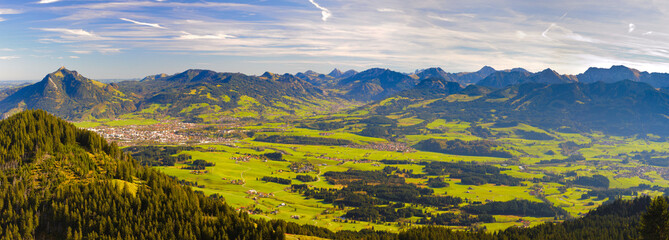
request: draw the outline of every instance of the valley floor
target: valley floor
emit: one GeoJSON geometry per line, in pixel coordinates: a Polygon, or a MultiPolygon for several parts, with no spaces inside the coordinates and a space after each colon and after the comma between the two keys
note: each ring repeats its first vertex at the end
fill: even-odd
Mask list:
{"type": "MultiPolygon", "coordinates": [[[[391,222],[378,220],[366,221],[350,219],[343,216],[357,207],[349,206],[339,207],[322,199],[309,198],[292,189],[291,185],[306,184],[308,188],[344,189],[346,185],[334,184],[324,175],[329,172],[343,172],[351,170],[380,171],[397,168],[389,173],[405,179],[406,184],[432,189],[434,196],[449,196],[461,198],[464,202],[452,207],[437,207],[418,204],[408,204],[430,216],[448,213],[463,215],[462,207],[471,205],[518,200],[549,204],[566,211],[569,216],[549,217],[493,214],[494,222],[480,222],[466,226],[451,226],[457,229],[474,227],[495,231],[514,226],[524,227],[581,216],[614,197],[630,198],[641,195],[661,195],[669,185],[669,171],[665,168],[647,164],[649,159],[666,159],[669,143],[649,140],[645,137],[625,137],[607,136],[595,133],[581,134],[547,131],[523,124],[498,129],[490,124],[477,125],[490,130],[496,136],[486,138],[500,144],[499,149],[511,152],[512,158],[455,155],[417,150],[411,147],[426,139],[460,140],[484,140],[471,132],[472,123],[438,119],[426,124],[426,130],[441,130],[404,136],[392,142],[382,138],[367,137],[356,134],[360,126],[347,126],[327,131],[302,128],[298,123],[198,124],[133,119],[107,122],[83,122],[75,124],[105,134],[126,146],[142,145],[179,146],[186,144],[196,148],[180,151],[172,156],[185,155],[191,158],[186,161],[178,161],[172,165],[155,167],[208,195],[216,194],[223,197],[228,204],[259,218],[283,219],[303,224],[310,224],[334,230],[352,230],[369,229],[395,231],[418,225],[423,217],[403,217],[391,222]],[[520,185],[510,186],[490,183],[474,185],[462,184],[461,179],[444,176],[447,187],[435,188],[429,187],[424,162],[473,162],[500,168],[502,174],[521,180],[520,185]],[[257,141],[258,136],[291,136],[348,140],[349,144],[323,145],[274,143],[257,141]],[[539,132],[551,136],[552,140],[530,140],[518,135],[519,131],[539,132]],[[578,180],[603,175],[608,181],[608,187],[588,185],[578,180]],[[263,176],[290,180],[290,185],[264,181],[263,176]],[[213,165],[193,170],[193,160],[202,160],[213,165]],[[297,179],[297,175],[308,175],[317,178],[312,182],[303,182],[297,179]],[[267,158],[269,153],[281,153],[281,162],[267,158]],[[584,158],[569,158],[575,154],[584,158]]],[[[415,119],[399,119],[399,122],[408,126],[421,123],[415,119]]]]}

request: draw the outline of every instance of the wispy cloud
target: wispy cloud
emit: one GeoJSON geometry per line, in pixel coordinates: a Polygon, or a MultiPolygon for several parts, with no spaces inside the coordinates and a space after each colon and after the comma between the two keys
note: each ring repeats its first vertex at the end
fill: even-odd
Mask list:
{"type": "Polygon", "coordinates": [[[20,14],[24,12],[19,10],[14,9],[2,8],[0,8],[0,15],[11,14],[20,14]]]}
{"type": "MultiPolygon", "coordinates": [[[[81,41],[98,40],[102,40],[107,39],[91,32],[81,29],[56,28],[40,28],[38,29],[47,32],[53,32],[62,34],[60,38],[66,41],[64,42],[71,41],[81,41]]],[[[42,39],[47,41],[52,40],[57,42],[59,40],[49,39],[42,39]]]]}
{"type": "Polygon", "coordinates": [[[516,31],[516,37],[519,39],[523,39],[528,35],[525,32],[521,31],[516,31]]]}
{"type": "Polygon", "coordinates": [[[224,34],[206,35],[199,35],[193,34],[183,31],[182,34],[178,37],[175,39],[186,40],[212,40],[223,39],[234,38],[234,36],[224,34]]]}
{"type": "Polygon", "coordinates": [[[548,28],[541,33],[542,37],[543,37],[547,39],[552,40],[548,35],[548,34],[552,28],[553,28],[557,25],[554,23],[552,23],[548,28]]]}
{"type": "Polygon", "coordinates": [[[65,34],[72,35],[87,37],[99,37],[97,35],[82,29],[76,29],[56,28],[40,28],[40,30],[50,32],[56,32],[65,34]]]}
{"type": "Polygon", "coordinates": [[[450,22],[454,21],[452,19],[448,18],[435,15],[428,15],[429,18],[435,19],[441,21],[450,22]]]}
{"type": "Polygon", "coordinates": [[[321,10],[322,18],[322,19],[325,23],[332,15],[329,9],[325,8],[321,6],[313,0],[309,0],[314,6],[321,10]]]}
{"type": "Polygon", "coordinates": [[[89,54],[93,52],[89,50],[74,50],[70,52],[73,52],[71,53],[82,54],[89,54]]]}
{"type": "Polygon", "coordinates": [[[106,44],[79,44],[81,45],[71,46],[80,49],[71,51],[70,52],[77,54],[89,54],[95,52],[103,54],[112,54],[121,53],[123,49],[106,44]]]}
{"type": "Polygon", "coordinates": [[[15,56],[0,56],[0,60],[11,60],[20,58],[21,57],[15,56]]]}
{"type": "Polygon", "coordinates": [[[155,28],[164,29],[168,29],[158,24],[152,23],[141,22],[133,20],[126,18],[120,18],[120,20],[121,20],[133,23],[138,25],[147,26],[155,28]]]}
{"type": "Polygon", "coordinates": [[[382,12],[395,13],[403,13],[404,11],[398,9],[386,8],[381,8],[377,9],[378,12],[382,12]]]}
{"type": "Polygon", "coordinates": [[[588,37],[576,33],[571,30],[553,23],[543,33],[542,31],[542,36],[550,40],[569,40],[582,42],[593,43],[599,42],[598,40],[588,37]],[[548,36],[553,33],[554,37],[548,36]]]}
{"type": "Polygon", "coordinates": [[[631,22],[628,26],[628,33],[632,33],[636,28],[636,25],[632,23],[631,22]]]}
{"type": "MultiPolygon", "coordinates": [[[[668,48],[669,34],[660,32],[669,17],[650,6],[635,5],[623,0],[616,0],[609,6],[578,0],[566,0],[559,3],[521,3],[517,1],[496,1],[483,4],[479,1],[463,3],[456,0],[430,1],[345,0],[331,1],[318,0],[298,1],[302,6],[287,5],[278,1],[248,1],[244,4],[218,1],[98,0],[94,1],[62,1],[49,7],[39,6],[40,14],[23,19],[25,28],[43,30],[34,38],[45,44],[39,47],[56,52],[67,59],[70,55],[98,57],[97,53],[117,54],[123,63],[136,61],[136,55],[125,55],[126,50],[141,51],[143,56],[162,56],[166,54],[206,55],[212,66],[236,66],[226,70],[237,71],[272,68],[283,71],[310,66],[341,65],[359,67],[385,67],[407,72],[415,68],[440,66],[449,71],[465,71],[478,69],[482,64],[494,64],[496,68],[525,67],[533,71],[550,67],[562,73],[575,73],[589,65],[582,53],[587,53],[607,60],[599,63],[613,63],[621,59],[642,63],[669,62],[668,48]],[[633,19],[638,28],[631,35],[624,32],[628,22],[621,23],[621,19],[633,19]],[[322,18],[315,18],[316,11],[321,11],[322,18]],[[319,20],[328,24],[313,24],[319,20]]],[[[194,64],[178,57],[171,59],[181,65],[194,64]]],[[[25,14],[33,14],[35,6],[26,5],[25,14]]],[[[6,55],[28,56],[18,49],[6,55]]],[[[5,5],[9,8],[23,9],[14,5],[5,5]]],[[[22,36],[36,36],[32,33],[22,36]]]]}
{"type": "Polygon", "coordinates": [[[36,3],[42,4],[46,4],[53,3],[61,1],[62,0],[41,0],[38,2],[36,3]]]}

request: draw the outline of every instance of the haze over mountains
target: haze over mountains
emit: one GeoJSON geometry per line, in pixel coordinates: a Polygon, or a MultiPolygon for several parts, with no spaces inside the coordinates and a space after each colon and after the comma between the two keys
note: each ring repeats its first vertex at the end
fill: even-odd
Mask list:
{"type": "MultiPolygon", "coordinates": [[[[533,123],[546,127],[558,127],[559,123],[574,123],[565,125],[584,131],[596,129],[628,134],[652,130],[669,134],[665,127],[669,118],[667,88],[669,84],[669,74],[643,72],[622,66],[614,66],[608,69],[592,68],[579,75],[563,75],[549,69],[534,73],[521,68],[499,71],[487,66],[475,72],[461,73],[449,73],[440,68],[430,68],[407,74],[375,67],[361,72],[333,70],[329,75],[308,71],[294,75],[288,74],[281,75],[267,72],[260,76],[253,76],[237,73],[222,73],[206,70],[190,70],[172,75],[162,74],[149,76],[141,80],[106,84],[89,79],[76,72],[62,68],[48,75],[40,82],[18,89],[5,89],[0,94],[0,112],[5,117],[24,109],[43,109],[70,120],[118,117],[123,114],[156,114],[174,117],[193,122],[214,121],[231,117],[240,118],[275,118],[296,115],[306,116],[321,111],[329,111],[344,101],[365,102],[404,97],[410,102],[432,99],[439,100],[424,106],[440,116],[452,114],[453,108],[467,108],[470,115],[460,117],[467,118],[484,109],[504,112],[506,118],[533,123]],[[445,98],[454,94],[466,95],[472,99],[456,103],[445,98]],[[539,113],[546,118],[538,122],[537,117],[527,117],[539,113]],[[548,116],[555,117],[555,122],[547,121],[548,116]],[[620,120],[599,119],[605,117],[620,120]]],[[[495,121],[496,115],[480,113],[479,118],[495,121]]],[[[405,113],[416,109],[404,109],[405,113]]]]}

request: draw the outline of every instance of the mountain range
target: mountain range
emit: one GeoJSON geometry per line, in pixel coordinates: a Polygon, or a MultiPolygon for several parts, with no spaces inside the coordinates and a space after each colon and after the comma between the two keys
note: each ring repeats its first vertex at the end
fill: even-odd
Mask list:
{"type": "Polygon", "coordinates": [[[120,90],[132,95],[139,109],[149,109],[158,106],[164,114],[196,121],[200,115],[208,115],[214,118],[226,116],[248,117],[275,116],[294,114],[296,109],[313,101],[327,99],[322,90],[301,79],[289,74],[280,75],[267,72],[260,76],[252,76],[236,73],[222,73],[206,70],[188,70],[179,74],[169,75],[164,74],[148,77],[140,81],[125,81],[117,84],[120,90]]]}
{"type": "Polygon", "coordinates": [[[499,71],[487,66],[474,73],[448,73],[440,68],[430,68],[407,74],[388,69],[374,68],[359,72],[334,70],[327,75],[309,71],[295,75],[266,73],[259,76],[194,69],[171,75],[165,74],[152,75],[140,80],[107,84],[86,78],[77,72],[62,68],[45,76],[42,81],[21,88],[4,90],[0,97],[0,112],[4,118],[24,109],[43,109],[60,117],[72,120],[104,118],[111,119],[127,114],[143,115],[147,117],[168,116],[192,122],[212,122],[234,118],[271,119],[290,116],[305,116],[333,111],[351,101],[361,104],[383,101],[388,104],[395,104],[394,98],[403,97],[403,104],[433,99],[424,109],[400,107],[373,109],[373,112],[388,114],[387,109],[404,109],[402,114],[420,112],[421,116],[434,115],[445,118],[454,117],[475,121],[495,121],[501,117],[551,128],[566,126],[584,131],[596,129],[624,134],[659,132],[669,134],[665,127],[669,114],[668,94],[669,74],[643,72],[622,66],[614,66],[608,69],[592,68],[579,75],[562,75],[551,69],[533,73],[521,68],[499,71]],[[451,95],[468,96],[454,102],[451,95]]]}

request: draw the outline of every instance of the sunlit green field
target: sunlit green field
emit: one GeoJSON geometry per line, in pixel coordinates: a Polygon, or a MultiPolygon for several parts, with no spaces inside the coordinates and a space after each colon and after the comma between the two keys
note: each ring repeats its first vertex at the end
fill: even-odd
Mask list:
{"type": "MultiPolygon", "coordinates": [[[[184,164],[157,168],[171,176],[197,183],[200,187],[194,188],[207,194],[217,194],[224,197],[226,202],[239,209],[253,210],[258,209],[264,213],[253,216],[264,218],[279,218],[303,224],[307,223],[335,230],[356,230],[372,227],[377,230],[399,231],[401,225],[394,223],[342,222],[338,219],[349,209],[336,209],[332,205],[291,192],[290,186],[259,180],[265,176],[279,177],[292,180],[292,184],[302,184],[288,167],[291,162],[311,162],[318,170],[307,174],[318,177],[318,181],[306,183],[312,187],[325,188],[342,188],[328,183],[323,174],[330,171],[346,171],[350,169],[370,171],[380,170],[387,166],[379,160],[410,160],[416,163],[423,161],[474,162],[505,168],[501,173],[525,180],[521,186],[505,186],[486,184],[477,186],[460,184],[460,179],[447,178],[448,187],[434,189],[436,195],[457,196],[469,202],[508,201],[516,199],[537,202],[545,201],[566,211],[573,217],[579,217],[610,199],[581,198],[592,188],[562,183],[537,181],[545,177],[573,172],[577,176],[603,175],[610,180],[610,188],[629,188],[645,184],[669,187],[669,182],[656,172],[645,172],[643,179],[639,177],[624,178],[616,176],[623,172],[618,167],[638,167],[643,165],[633,159],[624,164],[621,159],[614,157],[620,154],[630,154],[635,151],[662,151],[669,148],[669,144],[662,142],[651,142],[635,138],[611,137],[595,134],[570,134],[544,130],[521,124],[515,127],[503,128],[489,128],[495,133],[502,133],[504,137],[492,138],[515,156],[513,159],[453,155],[419,151],[408,153],[336,146],[281,144],[261,142],[248,138],[237,141],[234,146],[212,145],[199,145],[205,149],[215,149],[215,152],[184,151],[178,154],[189,154],[193,160],[202,159],[216,164],[206,168],[207,173],[197,174],[183,168],[184,164]],[[566,159],[558,145],[567,141],[592,145],[578,150],[587,160],[572,163],[538,164],[541,160],[566,159]],[[270,152],[282,152],[285,161],[269,161],[252,157],[248,162],[235,161],[231,158],[249,154],[262,154],[270,152]],[[554,136],[554,140],[526,140],[515,134],[518,129],[545,133],[554,136]],[[258,197],[248,192],[272,193],[269,197],[258,197]],[[606,145],[599,142],[613,142],[606,145]]],[[[256,134],[319,137],[351,140],[360,145],[389,142],[388,140],[357,135],[348,128],[326,131],[299,128],[283,123],[248,124],[245,129],[256,131],[256,134]]],[[[422,140],[434,138],[445,139],[477,140],[482,138],[472,135],[467,129],[473,124],[465,122],[449,122],[439,119],[426,124],[428,129],[445,129],[443,133],[409,135],[397,140],[412,145],[422,140]]],[[[480,225],[489,231],[501,230],[511,226],[535,225],[555,219],[512,216],[495,216],[497,222],[480,225]]],[[[418,164],[391,165],[418,174],[423,173],[423,166],[418,164]]],[[[408,177],[405,182],[427,188],[426,179],[408,177]]],[[[415,119],[398,117],[398,122],[402,124],[422,124],[415,119]]],[[[440,212],[433,208],[421,208],[428,212],[440,212]]],[[[662,193],[650,191],[643,194],[657,195],[662,193]]],[[[94,123],[76,123],[82,125],[94,123]]],[[[566,180],[575,180],[573,176],[566,180]]]]}

